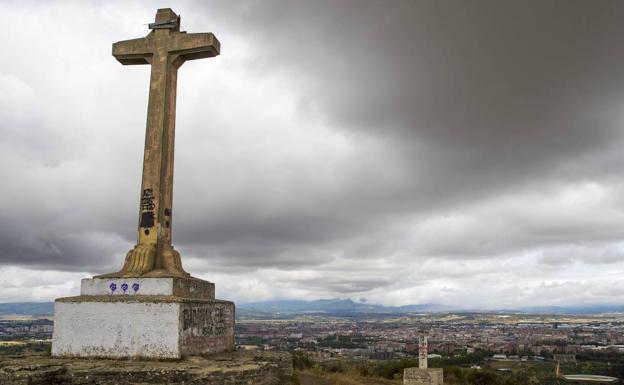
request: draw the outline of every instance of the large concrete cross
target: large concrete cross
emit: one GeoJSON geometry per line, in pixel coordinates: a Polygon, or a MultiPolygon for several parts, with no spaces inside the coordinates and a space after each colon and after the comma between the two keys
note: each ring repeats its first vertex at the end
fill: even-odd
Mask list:
{"type": "Polygon", "coordinates": [[[179,277],[190,276],[183,270],[179,253],[173,249],[171,242],[174,149],[177,70],[185,61],[216,56],[220,51],[220,43],[212,33],[195,33],[189,34],[180,31],[180,17],[170,9],[158,9],[154,23],[148,26],[152,30],[146,37],[113,43],[112,55],[123,65],[151,64],[151,73],[142,183],[140,203],[137,245],[127,254],[123,268],[120,272],[99,276],[104,277],[179,277]]]}

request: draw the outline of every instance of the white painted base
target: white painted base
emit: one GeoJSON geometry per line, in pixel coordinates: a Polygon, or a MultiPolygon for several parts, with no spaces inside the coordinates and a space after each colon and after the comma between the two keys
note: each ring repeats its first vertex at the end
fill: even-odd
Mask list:
{"type": "Polygon", "coordinates": [[[164,358],[176,358],[180,356],[178,339],[179,319],[179,307],[172,303],[108,302],[55,302],[55,323],[52,346],[52,356],[108,357],[133,357],[146,355],[164,358]]]}
{"type": "Polygon", "coordinates": [[[86,278],[81,280],[81,295],[133,296],[140,295],[178,296],[185,298],[208,299],[214,299],[214,284],[204,280],[193,278],[86,278]]]}
{"type": "Polygon", "coordinates": [[[159,300],[139,296],[123,297],[82,296],[59,299],[55,304],[55,324],[52,345],[52,355],[56,357],[89,357],[175,359],[186,355],[215,353],[234,349],[234,304],[226,301],[210,300],[177,300],[173,297],[159,300]]]}

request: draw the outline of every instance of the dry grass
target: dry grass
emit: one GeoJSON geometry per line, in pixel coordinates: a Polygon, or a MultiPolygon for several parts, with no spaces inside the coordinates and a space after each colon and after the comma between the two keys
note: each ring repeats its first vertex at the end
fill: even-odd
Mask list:
{"type": "Polygon", "coordinates": [[[0,341],[0,346],[22,346],[27,344],[27,342],[25,341],[0,341]]]}
{"type": "Polygon", "coordinates": [[[402,381],[389,380],[377,377],[374,378],[361,376],[355,371],[348,371],[340,373],[331,373],[325,372],[317,368],[312,368],[302,372],[309,376],[319,378],[319,385],[324,384],[328,382],[332,385],[398,385],[402,384],[402,381]]]}

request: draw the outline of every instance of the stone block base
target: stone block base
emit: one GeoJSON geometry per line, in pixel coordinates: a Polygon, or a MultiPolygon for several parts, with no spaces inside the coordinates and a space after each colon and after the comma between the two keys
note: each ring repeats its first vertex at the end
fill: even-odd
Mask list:
{"type": "Polygon", "coordinates": [[[412,367],[414,368],[405,368],[403,376],[403,385],[443,385],[443,369],[439,368],[429,368],[423,369],[412,367]]]}
{"type": "Polygon", "coordinates": [[[86,278],[81,280],[81,295],[103,295],[124,296],[147,295],[168,295],[186,298],[201,299],[215,299],[215,285],[211,282],[191,277],[187,278],[86,278]]]}
{"type": "Polygon", "coordinates": [[[235,311],[233,302],[205,299],[192,299],[173,296],[141,295],[124,296],[112,295],[82,295],[82,296],[57,299],[55,305],[55,323],[52,346],[52,355],[56,357],[85,357],[179,359],[184,356],[215,353],[234,350],[234,321],[235,311]]]}
{"type": "Polygon", "coordinates": [[[80,385],[134,385],[157,384],[178,385],[187,384],[220,385],[291,385],[292,373],[292,357],[286,352],[259,352],[237,352],[220,354],[209,358],[193,356],[175,362],[143,361],[138,360],[68,359],[37,356],[28,356],[17,359],[0,356],[0,385],[46,385],[57,384],[80,385]]]}

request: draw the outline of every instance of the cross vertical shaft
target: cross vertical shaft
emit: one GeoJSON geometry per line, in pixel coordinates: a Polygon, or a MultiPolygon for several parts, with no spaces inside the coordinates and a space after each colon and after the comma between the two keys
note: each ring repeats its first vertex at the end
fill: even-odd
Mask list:
{"type": "MultiPolygon", "coordinates": [[[[171,227],[174,147],[175,137],[175,123],[177,72],[177,67],[173,65],[170,56],[164,47],[155,51],[152,58],[147,122],[141,195],[141,203],[137,244],[155,248],[156,252],[152,263],[155,270],[163,270],[163,252],[168,252],[171,247],[171,227]]],[[[169,33],[167,29],[155,30],[155,34],[169,33]]]]}
{"type": "Polygon", "coordinates": [[[180,17],[170,9],[158,9],[154,23],[150,24],[151,32],[144,38],[122,41],[113,44],[113,55],[124,65],[143,64],[151,64],[150,84],[139,217],[137,244],[127,255],[123,268],[120,272],[104,275],[100,277],[123,277],[150,276],[161,277],[190,275],[183,270],[179,253],[172,247],[172,219],[176,94],[178,69],[185,61],[216,56],[220,50],[220,44],[212,33],[187,34],[180,31],[180,17]]]}

